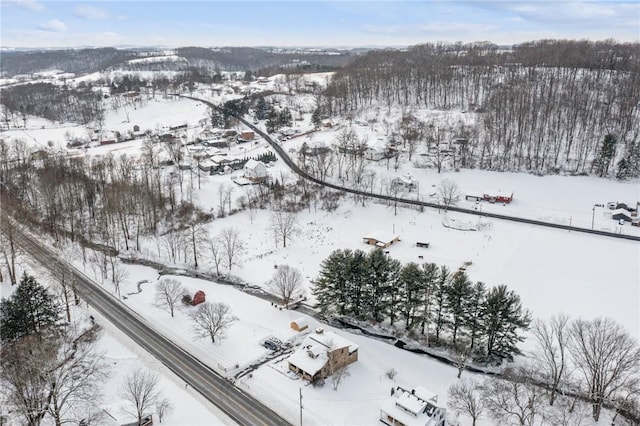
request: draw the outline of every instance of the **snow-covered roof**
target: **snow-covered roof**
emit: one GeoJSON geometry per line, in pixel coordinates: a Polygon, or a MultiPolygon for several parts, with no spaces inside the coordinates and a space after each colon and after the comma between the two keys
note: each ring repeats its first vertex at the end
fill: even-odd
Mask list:
{"type": "Polygon", "coordinates": [[[251,159],[247,161],[244,167],[245,169],[254,170],[258,169],[259,168],[263,168],[265,167],[264,163],[261,162],[253,159],[251,159]]]}
{"type": "Polygon", "coordinates": [[[292,322],[296,323],[300,328],[308,327],[309,324],[308,323],[307,319],[303,317],[299,317],[292,322]]]}
{"type": "Polygon", "coordinates": [[[330,331],[324,331],[321,333],[314,332],[306,336],[303,342],[296,352],[289,357],[288,361],[292,364],[306,373],[312,376],[321,370],[326,365],[328,358],[328,351],[348,347],[350,354],[358,349],[358,345],[339,335],[330,331]]]}
{"type": "Polygon", "coordinates": [[[625,216],[630,218],[631,216],[630,212],[628,210],[621,208],[614,210],[610,213],[613,215],[616,215],[621,214],[625,216]]]}
{"type": "Polygon", "coordinates": [[[485,195],[496,196],[511,196],[513,195],[513,191],[503,190],[497,189],[499,190],[486,190],[482,193],[485,195]]]}
{"type": "Polygon", "coordinates": [[[386,401],[381,410],[381,411],[407,426],[425,426],[436,425],[439,419],[432,416],[436,408],[445,408],[437,403],[437,394],[434,393],[423,387],[418,387],[412,391],[397,387],[393,397],[386,401]]]}
{"type": "Polygon", "coordinates": [[[371,239],[382,242],[388,243],[398,238],[398,236],[394,234],[377,230],[379,231],[376,231],[370,232],[363,237],[365,239],[371,239]]]}

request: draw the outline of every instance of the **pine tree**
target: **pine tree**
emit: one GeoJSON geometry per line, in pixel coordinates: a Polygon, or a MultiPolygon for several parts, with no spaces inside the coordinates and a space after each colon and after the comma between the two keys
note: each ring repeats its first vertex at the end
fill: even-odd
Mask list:
{"type": "Polygon", "coordinates": [[[370,319],[379,322],[383,321],[388,313],[391,299],[390,294],[396,288],[399,271],[401,267],[400,262],[390,258],[379,248],[371,251],[367,257],[367,283],[366,300],[364,305],[370,319]]]}
{"type": "Polygon", "coordinates": [[[280,127],[291,127],[293,123],[293,120],[292,115],[289,109],[290,108],[284,107],[286,108],[283,108],[279,115],[278,119],[280,127]]]}
{"type": "Polygon", "coordinates": [[[453,345],[456,346],[458,332],[465,323],[468,312],[468,305],[470,301],[470,297],[472,292],[472,285],[464,271],[458,271],[453,276],[450,284],[446,290],[446,300],[445,305],[450,318],[450,324],[453,340],[453,345]]]}
{"type": "Polygon", "coordinates": [[[272,133],[276,131],[280,128],[280,122],[278,113],[274,110],[270,110],[267,116],[267,120],[265,124],[266,128],[269,133],[272,133]]]}
{"type": "Polygon", "coordinates": [[[447,290],[451,276],[449,269],[445,266],[441,266],[440,270],[439,277],[434,288],[434,308],[435,322],[436,340],[439,340],[440,334],[446,323],[446,315],[445,306],[447,290]]]}
{"type": "Polygon", "coordinates": [[[607,134],[604,139],[599,151],[594,161],[592,166],[596,168],[596,173],[601,177],[607,174],[609,170],[611,162],[615,156],[617,142],[617,137],[611,134],[607,134]]]}
{"type": "Polygon", "coordinates": [[[367,285],[366,283],[368,274],[366,270],[367,266],[367,254],[361,250],[354,250],[347,262],[346,267],[343,271],[343,277],[346,281],[346,301],[347,305],[346,314],[350,315],[359,320],[364,319],[365,310],[364,307],[366,289],[367,285]]]}
{"type": "Polygon", "coordinates": [[[346,315],[347,301],[347,289],[348,283],[344,273],[347,268],[353,253],[349,250],[335,250],[321,263],[321,267],[318,279],[313,284],[313,293],[317,300],[317,306],[323,315],[330,315],[336,313],[342,315],[346,315]]]}
{"type": "Polygon", "coordinates": [[[316,108],[313,112],[311,117],[311,121],[313,125],[317,128],[320,127],[321,123],[322,123],[321,110],[320,108],[316,108]]]}
{"type": "Polygon", "coordinates": [[[467,311],[464,326],[468,333],[470,340],[470,344],[469,349],[472,351],[480,335],[483,323],[483,307],[486,295],[486,288],[485,284],[481,282],[478,282],[472,286],[468,305],[467,306],[467,311]]]}
{"type": "Polygon", "coordinates": [[[439,279],[439,273],[440,273],[438,265],[434,263],[426,263],[422,265],[423,274],[422,299],[423,304],[422,311],[422,321],[421,325],[422,329],[421,331],[423,335],[426,333],[427,344],[429,341],[429,326],[431,319],[431,313],[434,296],[434,290],[439,279]]]}
{"type": "Polygon", "coordinates": [[[263,97],[261,97],[257,100],[255,110],[255,117],[259,120],[261,120],[266,119],[269,113],[269,106],[263,97]]]}
{"type": "Polygon", "coordinates": [[[398,290],[400,293],[400,310],[405,321],[405,326],[408,330],[412,329],[415,325],[417,317],[417,312],[422,303],[422,291],[423,274],[418,264],[411,262],[403,266],[400,272],[398,290]]]}
{"type": "Polygon", "coordinates": [[[516,345],[525,339],[518,333],[527,329],[531,321],[530,313],[522,307],[520,298],[514,291],[509,291],[504,284],[490,289],[486,297],[483,309],[484,326],[483,333],[486,340],[486,355],[490,360],[513,359],[513,355],[520,353],[516,345]]]}
{"type": "Polygon", "coordinates": [[[55,300],[42,285],[37,282],[34,277],[24,273],[17,289],[11,297],[0,302],[0,337],[1,341],[15,340],[25,336],[45,333],[53,328],[60,317],[61,311],[55,300]]]}

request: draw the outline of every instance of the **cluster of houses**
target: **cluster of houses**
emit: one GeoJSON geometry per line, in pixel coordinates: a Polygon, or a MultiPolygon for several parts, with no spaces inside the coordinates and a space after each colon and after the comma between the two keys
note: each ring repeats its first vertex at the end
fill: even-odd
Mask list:
{"type": "MultiPolygon", "coordinates": [[[[318,327],[315,331],[307,334],[299,347],[288,359],[288,366],[289,370],[308,382],[312,382],[330,377],[340,369],[358,361],[358,345],[335,333],[318,327]]],[[[438,401],[438,395],[424,387],[419,387],[409,390],[398,386],[391,389],[391,395],[380,408],[380,421],[390,426],[447,426],[446,406],[438,401]]],[[[295,330],[301,332],[307,331],[308,324],[305,318],[298,318],[291,323],[291,327],[295,330]]]]}

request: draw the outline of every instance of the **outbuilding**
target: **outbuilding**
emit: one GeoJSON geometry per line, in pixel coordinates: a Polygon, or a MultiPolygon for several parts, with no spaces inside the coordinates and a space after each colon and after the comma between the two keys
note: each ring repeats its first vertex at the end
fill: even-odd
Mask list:
{"type": "Polygon", "coordinates": [[[301,317],[291,322],[291,328],[296,331],[301,332],[307,329],[308,327],[308,322],[305,318],[301,317]]]}

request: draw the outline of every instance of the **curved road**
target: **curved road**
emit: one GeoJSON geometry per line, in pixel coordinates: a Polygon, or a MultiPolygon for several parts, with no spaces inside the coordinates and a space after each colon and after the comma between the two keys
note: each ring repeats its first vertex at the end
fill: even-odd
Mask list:
{"type": "Polygon", "coordinates": [[[191,386],[209,401],[240,425],[286,425],[290,424],[269,408],[237,388],[217,373],[149,326],[145,320],[81,272],[60,260],[53,251],[39,242],[36,238],[25,233],[18,233],[17,238],[20,246],[49,270],[59,270],[63,268],[72,273],[82,298],[104,317],[191,386]]]}
{"type": "MultiPolygon", "coordinates": [[[[375,193],[362,191],[342,186],[317,179],[298,167],[296,163],[289,157],[282,147],[267,134],[243,118],[234,114],[231,114],[266,140],[280,156],[287,166],[300,176],[310,181],[326,187],[354,194],[395,202],[440,209],[444,209],[444,206],[434,203],[397,197],[375,193]]],[[[640,241],[640,236],[628,235],[565,225],[531,219],[517,217],[487,212],[480,212],[475,210],[452,206],[448,206],[448,210],[458,212],[504,220],[560,229],[628,240],[640,241]]],[[[174,95],[204,103],[217,110],[224,111],[224,108],[214,104],[212,102],[199,98],[177,94],[174,95]]]]}

